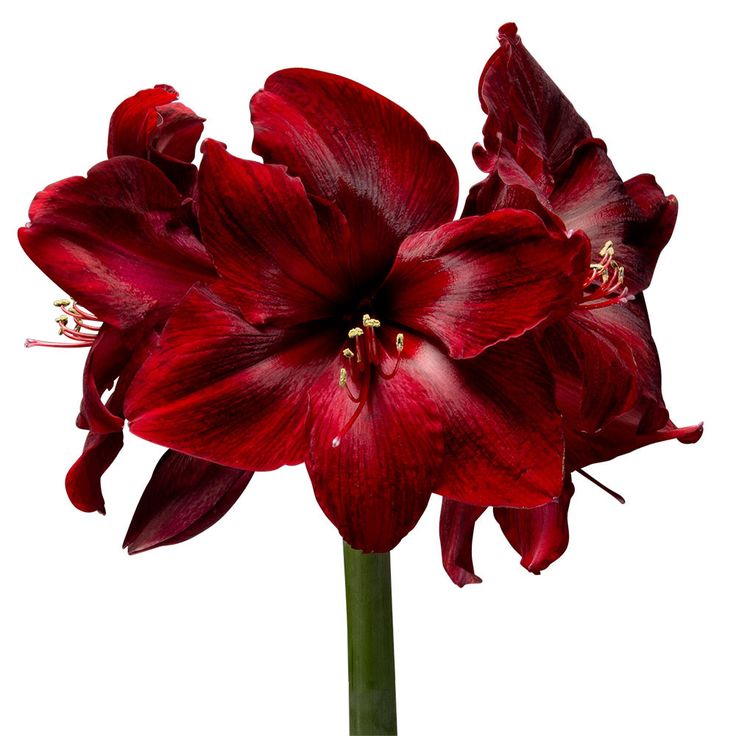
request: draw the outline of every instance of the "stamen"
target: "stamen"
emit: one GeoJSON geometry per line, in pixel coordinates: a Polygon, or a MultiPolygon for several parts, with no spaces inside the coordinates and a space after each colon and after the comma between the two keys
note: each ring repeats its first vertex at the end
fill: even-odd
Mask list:
{"type": "Polygon", "coordinates": [[[59,325],[58,334],[69,339],[71,342],[57,342],[32,339],[26,339],[24,343],[25,347],[90,347],[95,340],[102,324],[94,315],[68,299],[64,298],[53,301],[53,305],[61,310],[62,314],[55,318],[55,322],[59,325]],[[70,317],[73,321],[73,327],[69,327],[70,317]],[[94,321],[100,324],[89,324],[94,321]]]}
{"type": "Polygon", "coordinates": [[[348,338],[353,339],[361,336],[365,333],[363,331],[360,327],[356,327],[351,329],[348,331],[348,338]]]}
{"type": "Polygon", "coordinates": [[[349,359],[352,359],[355,355],[355,353],[349,348],[347,348],[342,351],[344,356],[349,359]]]}
{"type": "Polygon", "coordinates": [[[608,240],[599,251],[601,259],[598,263],[590,263],[590,273],[583,285],[584,291],[592,287],[592,291],[584,294],[577,308],[584,309],[596,309],[626,302],[634,298],[628,295],[628,288],[624,286],[624,267],[614,260],[615,251],[612,241],[608,240]],[[597,280],[598,284],[594,285],[597,280]]]}
{"type": "Polygon", "coordinates": [[[609,488],[586,472],[582,469],[578,469],[577,472],[581,475],[600,488],[617,500],[620,504],[625,504],[625,498],[621,495],[609,488]]]}

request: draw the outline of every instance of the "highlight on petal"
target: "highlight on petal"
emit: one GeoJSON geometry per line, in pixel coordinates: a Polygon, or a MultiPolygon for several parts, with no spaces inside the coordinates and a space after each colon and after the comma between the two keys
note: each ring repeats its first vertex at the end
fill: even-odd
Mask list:
{"type": "Polygon", "coordinates": [[[472,556],[472,541],[476,521],[486,509],[486,507],[467,504],[443,498],[440,520],[440,540],[444,568],[451,579],[457,586],[462,587],[467,584],[474,584],[481,583],[482,579],[475,574],[472,556]]]}
{"type": "Polygon", "coordinates": [[[237,307],[227,302],[216,290],[194,287],[168,320],[159,344],[137,374],[127,393],[125,409],[133,433],[182,453],[232,467],[251,470],[271,470],[286,464],[297,464],[305,460],[307,449],[305,430],[309,390],[339,352],[340,336],[329,331],[292,331],[256,328],[245,321],[237,307]]]}
{"type": "Polygon", "coordinates": [[[75,507],[82,511],[105,513],[104,499],[101,489],[101,477],[118,455],[123,445],[123,435],[122,431],[103,433],[89,432],[85,442],[82,454],[69,470],[66,477],[66,488],[69,498],[75,507]]]}
{"type": "Polygon", "coordinates": [[[444,459],[436,492],[448,498],[480,506],[535,507],[555,499],[562,491],[564,468],[564,452],[561,417],[554,400],[553,383],[543,358],[528,336],[494,346],[474,360],[453,361],[432,345],[423,342],[412,355],[412,341],[407,340],[406,358],[402,360],[401,371],[425,388],[436,405],[443,423],[445,450],[444,459]]]}
{"type": "Polygon", "coordinates": [[[185,541],[201,533],[222,518],[238,499],[253,476],[253,472],[229,468],[168,450],[160,459],[149,482],[140,499],[123,544],[131,555],[165,545],[170,545],[185,541]]]}
{"type": "Polygon", "coordinates": [[[379,298],[384,300],[393,318],[402,324],[443,340],[452,358],[471,358],[498,342],[521,335],[548,320],[553,320],[570,312],[581,299],[584,279],[589,270],[589,242],[582,233],[568,233],[548,226],[533,213],[514,210],[503,210],[483,216],[470,217],[412,236],[402,243],[395,265],[379,298]]]}
{"type": "Polygon", "coordinates": [[[348,219],[356,242],[355,251],[360,263],[355,266],[369,281],[386,275],[401,240],[411,233],[432,228],[453,218],[457,206],[458,182],[456,170],[441,146],[430,139],[422,126],[406,111],[381,95],[351,80],[335,75],[308,69],[287,69],[272,74],[251,102],[251,114],[255,133],[253,150],[267,162],[286,165],[291,173],[301,178],[309,192],[335,202],[348,219]]]}
{"type": "Polygon", "coordinates": [[[101,320],[118,328],[129,327],[144,319],[150,319],[154,311],[172,308],[194,282],[211,280],[214,276],[210,260],[202,244],[190,228],[180,195],[166,177],[151,163],[132,157],[118,157],[94,166],[86,177],[72,177],[51,185],[35,196],[30,208],[30,225],[19,230],[20,243],[30,259],[62,289],[101,320]]]}
{"type": "Polygon", "coordinates": [[[310,444],[307,466],[317,500],[324,512],[350,546],[365,552],[388,552],[416,525],[436,485],[443,456],[443,434],[440,414],[423,386],[405,371],[404,360],[393,377],[388,380],[374,376],[367,393],[367,402],[336,447],[333,440],[353,417],[357,406],[337,383],[339,363],[334,362],[334,370],[326,371],[310,392],[309,432],[310,444]]]}
{"type": "Polygon", "coordinates": [[[557,500],[533,509],[494,508],[494,515],[508,541],[521,556],[520,564],[534,574],[538,574],[558,559],[566,550],[569,542],[568,511],[574,488],[569,474],[566,479],[563,492],[557,500]]]}

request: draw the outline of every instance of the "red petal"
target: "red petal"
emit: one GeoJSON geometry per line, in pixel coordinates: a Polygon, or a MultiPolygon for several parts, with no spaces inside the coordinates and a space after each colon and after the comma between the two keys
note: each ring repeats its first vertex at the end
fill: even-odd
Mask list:
{"type": "Polygon", "coordinates": [[[226,285],[247,320],[255,324],[270,322],[295,325],[332,314],[332,304],[346,297],[350,287],[349,277],[338,254],[344,251],[343,242],[334,242],[327,236],[336,234],[334,226],[324,232],[301,182],[287,174],[283,168],[240,159],[227,153],[223,145],[213,141],[205,141],[199,186],[201,226],[204,240],[226,285]]]}
{"type": "Polygon", "coordinates": [[[533,509],[494,508],[494,515],[508,541],[521,556],[520,564],[534,574],[538,574],[559,558],[565,551],[569,543],[568,513],[570,501],[575,489],[568,475],[563,492],[558,500],[533,509]]]}
{"type": "Polygon", "coordinates": [[[209,290],[194,288],[169,319],[158,347],[140,370],[128,391],[125,407],[132,431],[142,437],[184,453],[232,467],[254,470],[267,470],[304,461],[306,453],[305,427],[309,389],[339,351],[340,338],[324,332],[298,333],[271,329],[261,331],[244,321],[239,311],[209,290]]]}
{"type": "Polygon", "coordinates": [[[66,488],[68,496],[76,508],[86,512],[98,511],[104,515],[105,511],[104,500],[101,489],[101,477],[117,456],[123,445],[123,433],[119,431],[102,434],[90,431],[87,436],[82,454],[66,474],[66,488]]]}
{"type": "Polygon", "coordinates": [[[392,318],[401,324],[441,338],[454,358],[473,357],[497,342],[518,336],[547,320],[566,314],[580,301],[589,262],[589,244],[583,234],[575,233],[569,237],[562,231],[549,228],[535,214],[514,210],[504,210],[480,217],[470,217],[409,238],[402,244],[396,263],[388,279],[385,294],[392,318]]]}
{"type": "Polygon", "coordinates": [[[202,245],[186,223],[179,193],[159,170],[148,162],[129,157],[119,157],[99,164],[89,171],[87,178],[73,177],[51,185],[35,197],[30,209],[31,226],[19,229],[19,239],[28,256],[59,286],[102,320],[117,327],[129,326],[146,317],[155,309],[165,310],[176,304],[193,282],[211,280],[213,274],[209,259],[202,245]]]}
{"type": "Polygon", "coordinates": [[[440,541],[444,568],[453,582],[460,587],[469,584],[479,583],[483,580],[475,574],[472,557],[472,542],[475,523],[487,507],[466,504],[444,498],[440,519],[440,541]]]}
{"type": "Polygon", "coordinates": [[[543,359],[530,338],[521,338],[498,345],[472,360],[452,361],[436,348],[423,342],[412,356],[414,341],[406,336],[406,356],[399,370],[415,378],[415,384],[424,386],[439,409],[445,431],[445,458],[437,492],[459,501],[484,506],[496,505],[526,507],[537,506],[557,497],[561,491],[563,479],[563,449],[561,419],[554,402],[552,381],[543,359]]]}
{"type": "Polygon", "coordinates": [[[238,499],[253,476],[253,472],[234,469],[200,460],[169,450],[162,456],[138,504],[123,544],[131,554],[185,541],[201,533],[222,518],[238,499]]]}
{"type": "Polygon", "coordinates": [[[369,89],[346,78],[307,69],[288,69],[269,76],[264,88],[251,101],[252,120],[255,130],[253,150],[267,162],[285,164],[291,172],[301,178],[310,192],[335,201],[348,219],[355,240],[355,252],[360,259],[354,268],[368,280],[384,276],[402,239],[411,233],[434,227],[453,218],[457,205],[458,181],[454,166],[444,151],[406,111],[369,89]]]}
{"type": "Polygon", "coordinates": [[[176,102],[178,95],[174,89],[166,85],[158,85],[151,89],[142,90],[119,105],[111,117],[108,141],[108,157],[129,155],[150,160],[162,170],[183,193],[191,194],[196,178],[196,167],[191,164],[195,154],[197,143],[203,131],[204,120],[183,104],[176,102]]]}
{"type": "Polygon", "coordinates": [[[338,385],[339,362],[335,362],[333,370],[325,372],[310,394],[310,450],[307,465],[317,500],[325,513],[351,547],[367,552],[386,552],[393,548],[415,525],[423,512],[434,489],[443,454],[442,427],[437,410],[422,386],[401,367],[390,381],[374,376],[366,405],[336,448],[332,441],[353,415],[356,405],[338,385]]]}

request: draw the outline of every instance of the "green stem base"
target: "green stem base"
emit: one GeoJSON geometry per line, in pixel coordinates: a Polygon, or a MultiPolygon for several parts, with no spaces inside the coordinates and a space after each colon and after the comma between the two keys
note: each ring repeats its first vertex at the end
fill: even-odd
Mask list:
{"type": "Polygon", "coordinates": [[[350,730],[350,736],[396,736],[397,730],[390,560],[389,553],[368,554],[357,551],[344,543],[344,562],[347,612],[350,730]]]}

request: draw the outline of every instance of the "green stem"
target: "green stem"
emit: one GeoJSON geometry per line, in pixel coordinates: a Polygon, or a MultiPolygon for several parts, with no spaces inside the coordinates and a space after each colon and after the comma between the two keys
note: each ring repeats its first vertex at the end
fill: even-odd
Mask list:
{"type": "Polygon", "coordinates": [[[347,613],[350,726],[350,736],[395,736],[397,732],[390,558],[389,553],[361,553],[344,544],[344,561],[347,613]]]}

